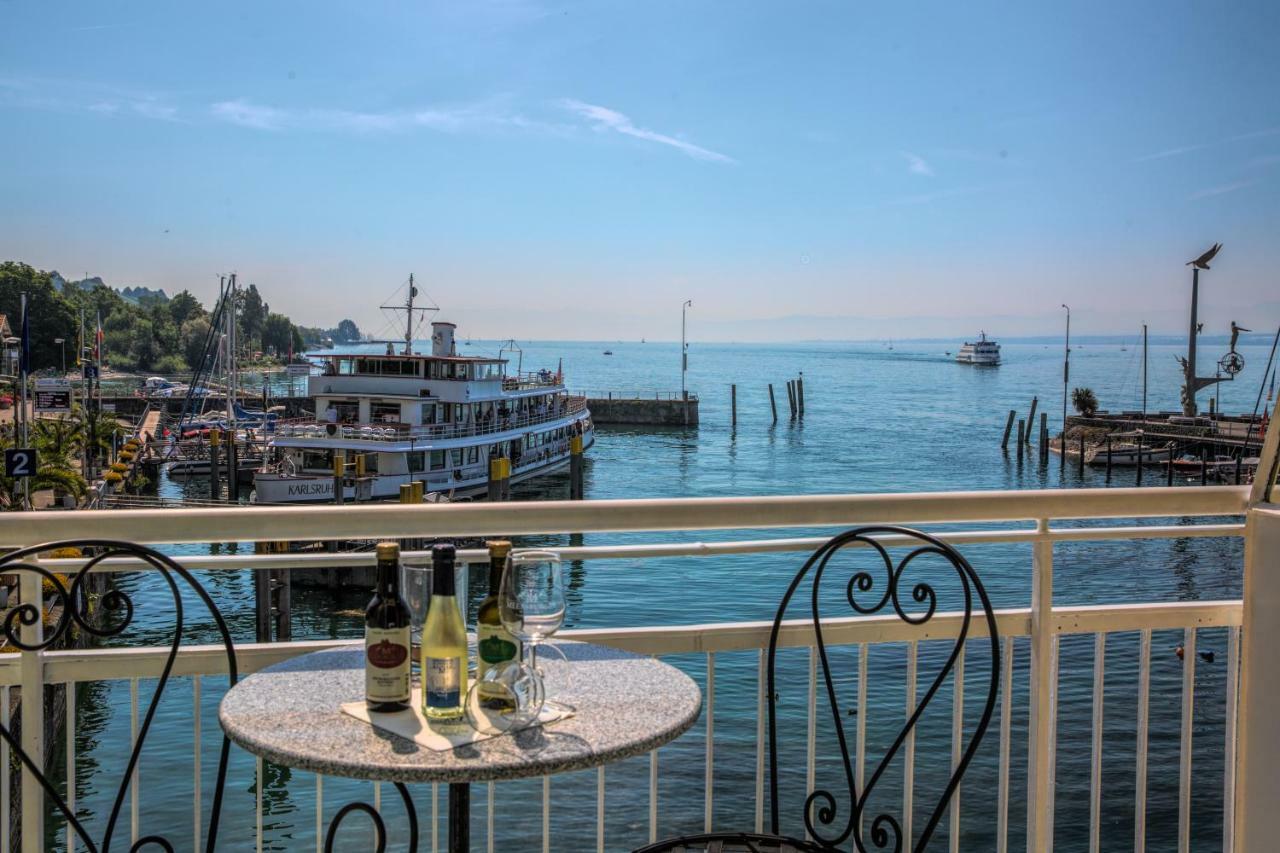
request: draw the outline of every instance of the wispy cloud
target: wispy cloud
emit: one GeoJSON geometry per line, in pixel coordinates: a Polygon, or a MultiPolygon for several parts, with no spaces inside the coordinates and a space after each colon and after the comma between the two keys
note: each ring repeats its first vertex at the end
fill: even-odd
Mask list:
{"type": "Polygon", "coordinates": [[[1204,150],[1223,144],[1270,137],[1280,135],[1280,127],[1272,127],[1228,136],[1214,142],[1210,142],[1191,144],[1175,147],[1137,157],[1131,162],[1140,163],[1169,158],[1204,150]]]}
{"type": "Polygon", "coordinates": [[[908,170],[910,173],[922,176],[932,177],[935,173],[929,163],[921,157],[913,153],[905,151],[901,153],[908,163],[908,170]]]}
{"type": "Polygon", "coordinates": [[[703,147],[678,138],[636,126],[627,115],[609,108],[572,99],[563,99],[561,106],[587,120],[599,131],[611,131],[635,138],[676,148],[687,155],[696,159],[727,163],[737,163],[734,159],[724,154],[703,147]]]}
{"type": "Polygon", "coordinates": [[[532,127],[534,123],[520,115],[495,108],[491,103],[409,110],[365,111],[330,109],[305,109],[283,108],[260,104],[243,98],[213,103],[209,108],[209,114],[217,120],[252,129],[274,131],[291,129],[341,131],[365,133],[395,131],[418,127],[448,132],[454,132],[483,125],[491,126],[532,127]]]}
{"type": "Polygon", "coordinates": [[[1226,194],[1233,192],[1255,185],[1258,181],[1256,178],[1251,180],[1242,180],[1228,183],[1198,191],[1188,196],[1188,200],[1198,200],[1226,194]]]}

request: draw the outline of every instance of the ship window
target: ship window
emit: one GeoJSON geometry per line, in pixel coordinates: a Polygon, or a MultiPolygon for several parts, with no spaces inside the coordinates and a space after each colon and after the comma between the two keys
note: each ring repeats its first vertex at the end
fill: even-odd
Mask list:
{"type": "Polygon", "coordinates": [[[370,408],[372,422],[399,422],[401,415],[401,408],[399,403],[373,402],[370,408]]]}
{"type": "Polygon", "coordinates": [[[432,403],[423,403],[421,406],[421,423],[426,424],[432,424],[436,423],[436,406],[432,403]]]}
{"type": "Polygon", "coordinates": [[[462,466],[463,462],[463,452],[461,448],[452,450],[452,463],[454,467],[462,466]]]}
{"type": "Polygon", "coordinates": [[[302,468],[305,470],[315,470],[332,471],[333,467],[333,454],[331,450],[315,451],[308,450],[303,452],[302,457],[302,468]]]}
{"type": "Polygon", "coordinates": [[[465,421],[465,406],[462,404],[454,404],[453,420],[457,423],[461,423],[465,421]]]}
{"type": "Polygon", "coordinates": [[[479,460],[479,450],[477,446],[472,446],[467,449],[467,464],[476,464],[479,460]]]}
{"type": "Polygon", "coordinates": [[[336,421],[340,423],[356,423],[359,419],[359,406],[357,402],[343,401],[335,401],[330,404],[330,410],[335,412],[336,416],[336,421]]]}
{"type": "Polygon", "coordinates": [[[380,454],[376,453],[364,453],[365,474],[377,474],[379,469],[378,463],[380,454]]]}
{"type": "Polygon", "coordinates": [[[430,462],[431,470],[441,470],[445,467],[444,456],[444,451],[437,450],[430,453],[430,462]]]}
{"type": "Polygon", "coordinates": [[[407,454],[407,467],[409,473],[419,473],[424,471],[424,457],[425,455],[423,451],[412,451],[407,454]]]}

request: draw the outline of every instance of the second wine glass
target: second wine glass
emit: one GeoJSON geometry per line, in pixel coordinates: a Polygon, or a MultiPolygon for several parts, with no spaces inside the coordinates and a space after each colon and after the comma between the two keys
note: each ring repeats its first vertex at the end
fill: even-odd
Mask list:
{"type": "MultiPolygon", "coordinates": [[[[550,551],[519,551],[512,554],[503,578],[499,601],[500,617],[506,630],[522,641],[526,651],[527,665],[540,677],[544,676],[537,663],[537,647],[556,633],[563,624],[566,606],[562,567],[562,563],[558,554],[550,551]]],[[[568,710],[567,706],[547,701],[546,705],[568,710]]]]}

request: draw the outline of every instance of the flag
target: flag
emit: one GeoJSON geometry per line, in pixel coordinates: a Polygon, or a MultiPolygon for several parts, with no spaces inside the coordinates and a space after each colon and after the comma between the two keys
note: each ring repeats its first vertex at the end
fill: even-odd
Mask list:
{"type": "Polygon", "coordinates": [[[25,293],[22,300],[21,336],[19,372],[24,378],[30,371],[30,363],[31,359],[30,348],[29,313],[25,293]]]}
{"type": "Polygon", "coordinates": [[[104,354],[104,336],[102,324],[100,308],[97,314],[97,319],[94,348],[94,361],[100,365],[104,354]]]}

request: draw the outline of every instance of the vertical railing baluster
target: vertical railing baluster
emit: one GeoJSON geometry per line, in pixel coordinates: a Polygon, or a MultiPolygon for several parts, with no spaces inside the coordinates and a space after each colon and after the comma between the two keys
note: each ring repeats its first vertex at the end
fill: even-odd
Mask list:
{"type": "Polygon", "coordinates": [[[1237,731],[1240,640],[1240,627],[1232,627],[1228,631],[1225,738],[1224,752],[1223,839],[1223,853],[1232,853],[1234,845],[1237,731]]]}
{"type": "Polygon", "coordinates": [[[255,763],[255,773],[256,777],[255,790],[255,850],[259,853],[263,850],[263,797],[264,763],[262,757],[257,757],[255,763]]]}
{"type": "Polygon", "coordinates": [[[1095,636],[1091,752],[1090,791],[1090,814],[1089,845],[1090,853],[1098,853],[1100,846],[1100,799],[1103,725],[1104,678],[1106,633],[1100,632],[1095,636]]]}
{"type": "Polygon", "coordinates": [[[316,853],[323,853],[324,838],[323,809],[323,776],[316,773],[316,789],[315,800],[316,804],[315,813],[315,833],[316,853]]]}
{"type": "MultiPolygon", "coordinates": [[[[76,682],[70,681],[65,684],[65,714],[66,790],[65,797],[69,812],[74,816],[76,812],[76,772],[75,749],[76,714],[75,702],[76,694],[76,682]]],[[[66,827],[66,853],[74,853],[76,843],[76,839],[72,825],[68,820],[66,827]]],[[[7,772],[6,764],[3,772],[7,772]]]]}
{"type": "Polygon", "coordinates": [[[705,739],[704,808],[704,832],[711,832],[713,820],[714,768],[714,723],[715,701],[715,652],[707,652],[706,657],[706,696],[705,739]]]}
{"type": "Polygon", "coordinates": [[[1054,841],[1053,831],[1055,824],[1056,794],[1056,759],[1059,686],[1059,637],[1056,633],[1052,636],[1050,667],[1049,671],[1050,687],[1049,719],[1050,733],[1048,769],[1050,795],[1046,804],[1049,835],[1046,840],[1045,853],[1052,853],[1054,841]]]}
{"type": "Polygon", "coordinates": [[[597,853],[604,853],[605,823],[605,769],[603,765],[597,768],[597,853]]]}
{"type": "Polygon", "coordinates": [[[193,696],[193,842],[192,851],[200,851],[202,844],[203,821],[202,814],[202,781],[201,728],[202,724],[201,703],[201,676],[197,674],[192,676],[193,696]]]}
{"type": "MultiPolygon", "coordinates": [[[[868,665],[869,645],[863,642],[859,647],[857,702],[857,717],[855,739],[856,746],[855,775],[855,786],[859,796],[862,796],[865,774],[865,765],[864,758],[866,742],[868,665]]],[[[863,829],[861,812],[858,818],[857,837],[861,837],[863,829]]]]}
{"type": "MultiPolygon", "coordinates": [[[[817,690],[817,646],[809,646],[808,673],[806,751],[806,770],[805,793],[807,802],[815,787],[816,771],[816,734],[817,714],[816,710],[817,690]]],[[[806,829],[806,839],[812,839],[806,829]]]]}
{"type": "MultiPolygon", "coordinates": [[[[4,768],[0,775],[0,850],[8,851],[12,849],[10,842],[10,822],[8,817],[11,813],[11,776],[8,770],[10,766],[10,747],[7,741],[0,741],[0,768],[4,768]]],[[[9,731],[10,723],[10,686],[4,685],[0,690],[0,725],[9,731]]]]}
{"type": "Polygon", "coordinates": [[[758,653],[756,732],[755,794],[754,830],[758,833],[763,832],[765,751],[766,698],[766,651],[762,648],[758,653]]]}
{"type": "Polygon", "coordinates": [[[1010,766],[1012,674],[1015,643],[1013,637],[1005,637],[1002,660],[999,756],[998,773],[997,832],[997,853],[1007,853],[1008,845],[1009,770],[1010,766]]]}
{"type": "Polygon", "coordinates": [[[1135,836],[1134,849],[1135,853],[1144,853],[1145,849],[1149,713],[1150,658],[1152,634],[1151,629],[1143,629],[1140,633],[1138,696],[1135,786],[1135,836]]]}
{"type": "MultiPolygon", "coordinates": [[[[955,773],[961,758],[961,746],[963,723],[965,648],[962,644],[957,660],[954,675],[951,758],[951,773],[955,773]]],[[[959,853],[961,788],[958,784],[949,805],[950,853],[959,853]]]]}
{"type": "Polygon", "coordinates": [[[543,853],[550,853],[550,776],[544,776],[542,787],[542,847],[543,853]]]}
{"type": "MultiPolygon", "coordinates": [[[[912,849],[913,786],[914,780],[915,732],[913,726],[908,732],[905,742],[905,758],[903,776],[903,813],[902,818],[903,840],[903,849],[912,849]]],[[[906,674],[906,712],[908,719],[915,709],[917,681],[917,640],[908,641],[908,650],[906,674]]]]}
{"type": "Polygon", "coordinates": [[[1181,730],[1180,735],[1180,760],[1178,814],[1178,850],[1182,853],[1190,851],[1190,812],[1192,753],[1192,728],[1194,709],[1194,682],[1196,659],[1196,628],[1185,628],[1184,641],[1181,730]]]}
{"type": "MultiPolygon", "coordinates": [[[[130,783],[131,823],[131,843],[136,844],[139,837],[139,827],[140,819],[139,794],[141,754],[135,764],[130,783]]],[[[131,749],[136,746],[138,734],[138,679],[134,678],[130,680],[130,741],[131,749]]]]}
{"type": "Polygon", "coordinates": [[[650,752],[649,785],[649,842],[654,843],[657,839],[658,815],[658,753],[656,749],[650,752]]]}
{"type": "MultiPolygon", "coordinates": [[[[37,767],[44,767],[45,759],[43,697],[44,693],[44,651],[20,651],[20,679],[22,724],[20,746],[37,767]]],[[[21,837],[23,853],[44,853],[45,842],[44,827],[44,792],[37,779],[24,766],[21,773],[21,837]]],[[[42,578],[35,572],[25,571],[20,573],[19,586],[21,603],[33,605],[39,612],[44,613],[42,578]]],[[[43,619],[34,619],[31,624],[20,624],[20,637],[26,645],[36,646],[44,641],[43,619]]],[[[34,558],[27,561],[36,564],[34,558]]]]}
{"type": "Polygon", "coordinates": [[[1028,735],[1027,850],[1041,852],[1050,849],[1053,830],[1051,816],[1052,788],[1051,755],[1052,721],[1050,716],[1052,696],[1049,675],[1053,650],[1054,627],[1052,614],[1053,594],[1053,544],[1049,537],[1049,519],[1037,519],[1037,538],[1033,545],[1032,574],[1030,688],[1028,735]]]}
{"type": "Polygon", "coordinates": [[[494,782],[487,783],[487,824],[486,828],[487,834],[487,853],[493,853],[494,849],[494,836],[495,822],[494,818],[495,796],[494,782]]]}

